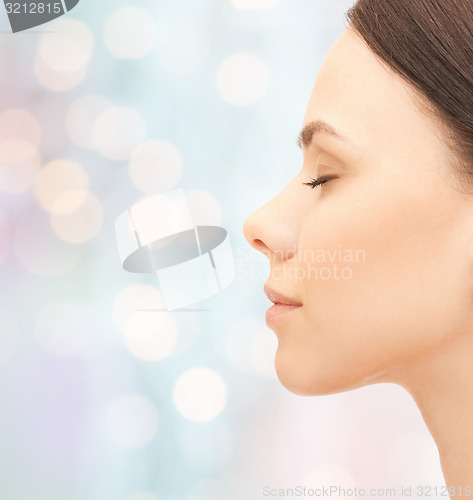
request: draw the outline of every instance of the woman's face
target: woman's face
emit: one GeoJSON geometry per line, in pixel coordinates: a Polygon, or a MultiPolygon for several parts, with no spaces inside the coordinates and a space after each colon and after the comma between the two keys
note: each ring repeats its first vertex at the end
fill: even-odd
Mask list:
{"type": "Polygon", "coordinates": [[[247,241],[269,258],[271,269],[266,285],[303,305],[273,317],[269,324],[279,339],[275,365],[279,380],[288,390],[301,395],[330,394],[376,382],[393,381],[411,363],[440,352],[453,335],[461,335],[467,325],[471,326],[471,288],[473,240],[473,195],[462,194],[458,187],[456,173],[448,163],[448,151],[441,139],[440,127],[417,104],[407,83],[384,66],[351,29],[347,28],[331,48],[318,73],[303,120],[303,127],[309,126],[303,135],[303,164],[301,170],[281,192],[249,216],[243,226],[247,241]],[[324,126],[309,125],[321,119],[345,138],[339,138],[327,132],[324,126]],[[303,184],[325,175],[331,180],[314,188],[303,184]]]}

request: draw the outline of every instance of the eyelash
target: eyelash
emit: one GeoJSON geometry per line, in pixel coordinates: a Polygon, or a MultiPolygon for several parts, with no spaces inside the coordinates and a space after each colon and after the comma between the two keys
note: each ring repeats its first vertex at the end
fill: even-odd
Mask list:
{"type": "Polygon", "coordinates": [[[309,182],[303,183],[303,185],[307,185],[311,187],[309,188],[314,188],[318,186],[326,183],[335,178],[330,176],[324,175],[312,180],[309,182]]]}

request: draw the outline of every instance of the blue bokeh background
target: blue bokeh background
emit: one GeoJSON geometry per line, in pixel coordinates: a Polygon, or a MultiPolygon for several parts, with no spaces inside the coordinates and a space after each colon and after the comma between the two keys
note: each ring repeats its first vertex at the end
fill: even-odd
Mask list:
{"type": "Polygon", "coordinates": [[[389,488],[412,484],[443,485],[436,448],[412,400],[397,386],[385,384],[325,397],[303,398],[290,393],[279,384],[273,366],[276,338],[263,322],[269,303],[262,290],[270,267],[245,241],[242,231],[243,220],[255,209],[277,194],[299,171],[303,155],[295,145],[312,85],[324,56],[345,27],[344,13],[352,2],[347,0],[147,0],[81,0],[77,7],[58,20],[23,33],[11,34],[5,9],[0,11],[0,500],[239,500],[266,498],[264,488],[330,485],[389,488]],[[204,311],[149,313],[150,332],[143,336],[131,319],[137,308],[152,307],[159,298],[159,286],[154,276],[123,271],[116,246],[114,224],[118,214],[145,196],[165,189],[182,188],[193,201],[200,223],[222,225],[228,232],[236,265],[236,280],[221,293],[198,303],[204,311]],[[135,153],[151,140],[151,161],[143,165],[135,153]],[[50,175],[54,167],[62,172],[60,179],[50,175]]]}

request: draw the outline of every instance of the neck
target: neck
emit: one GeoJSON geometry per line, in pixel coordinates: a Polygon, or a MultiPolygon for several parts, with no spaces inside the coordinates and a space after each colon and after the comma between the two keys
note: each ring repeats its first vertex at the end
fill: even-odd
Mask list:
{"type": "Polygon", "coordinates": [[[413,398],[421,413],[424,421],[437,446],[446,485],[455,487],[455,498],[473,495],[473,371],[472,367],[473,353],[473,339],[470,334],[448,339],[425,356],[406,366],[398,367],[394,382],[405,388],[413,398]],[[471,492],[464,490],[465,486],[470,486],[471,492]]]}

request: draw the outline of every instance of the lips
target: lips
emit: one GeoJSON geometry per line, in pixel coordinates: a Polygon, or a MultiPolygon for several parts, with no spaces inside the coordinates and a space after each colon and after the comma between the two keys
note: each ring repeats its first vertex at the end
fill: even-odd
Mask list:
{"type": "Polygon", "coordinates": [[[296,300],[286,296],[281,293],[277,292],[271,288],[268,284],[264,284],[264,291],[269,300],[275,304],[281,304],[288,305],[301,306],[302,304],[296,300]]]}

